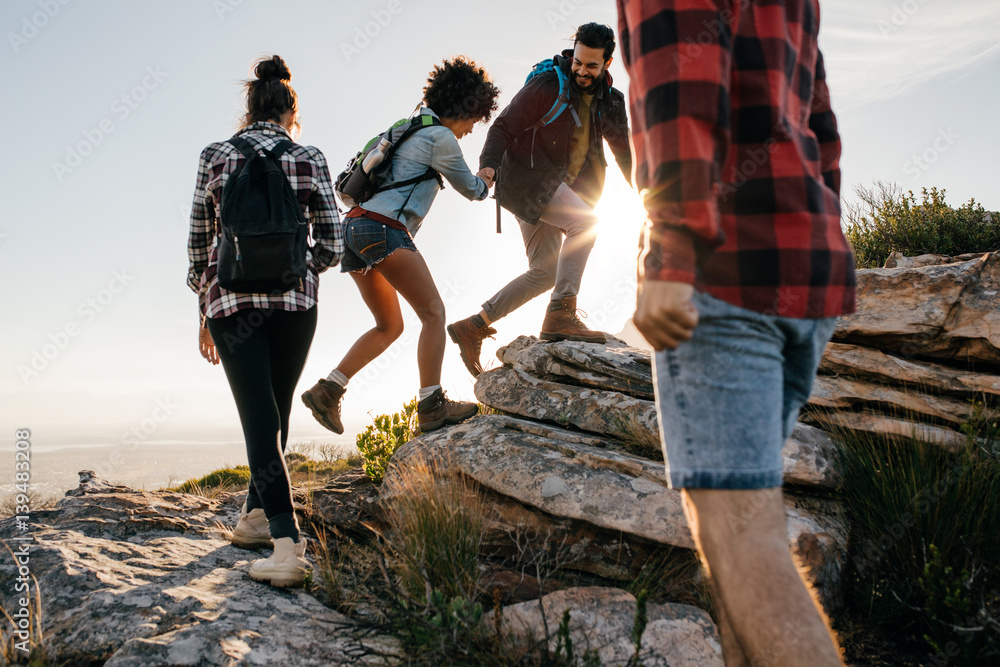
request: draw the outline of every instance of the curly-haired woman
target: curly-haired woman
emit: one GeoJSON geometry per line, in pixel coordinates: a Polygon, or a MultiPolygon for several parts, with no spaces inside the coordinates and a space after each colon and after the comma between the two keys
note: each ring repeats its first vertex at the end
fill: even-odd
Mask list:
{"type": "Polygon", "coordinates": [[[267,153],[281,166],[310,225],[314,243],[306,257],[306,275],[292,290],[269,293],[248,293],[224,288],[219,281],[219,262],[223,187],[231,176],[248,163],[242,151],[230,142],[213,142],[201,152],[190,223],[188,284],[199,296],[202,325],[199,332],[200,353],[212,364],[222,362],[237,406],[245,438],[251,478],[247,497],[231,539],[234,545],[245,548],[274,547],[273,556],[251,563],[249,577],[280,587],[302,586],[308,565],[303,558],[306,544],[296,521],[287,469],[282,455],[288,439],[289,418],[295,387],[302,371],[316,327],[318,273],[336,265],[343,252],[342,232],[326,159],[317,148],[292,143],[292,130],[298,127],[298,99],[289,82],[292,75],[279,55],[260,60],[254,68],[255,78],[246,83],[247,112],[236,138],[249,145],[243,149],[267,153]]]}
{"type": "MultiPolygon", "coordinates": [[[[301,396],[321,424],[335,433],[342,433],[341,404],[349,379],[386,350],[402,334],[404,324],[397,295],[402,295],[418,316],[422,325],[417,352],[420,382],[417,422],[424,433],[469,418],[478,412],[476,403],[449,401],[439,384],[446,342],[444,304],[425,261],[412,241],[441,187],[437,179],[427,179],[404,187],[385,189],[346,214],[344,233],[347,247],[341,266],[342,272],[349,272],[375,319],[375,325],[355,342],[336,369],[301,396]]],[[[429,76],[419,113],[437,118],[440,123],[414,132],[393,153],[388,184],[413,179],[433,169],[469,200],[484,200],[490,187],[469,169],[457,141],[470,133],[477,122],[488,121],[497,108],[496,99],[499,93],[487,72],[473,61],[460,56],[436,66],[429,76]]]]}

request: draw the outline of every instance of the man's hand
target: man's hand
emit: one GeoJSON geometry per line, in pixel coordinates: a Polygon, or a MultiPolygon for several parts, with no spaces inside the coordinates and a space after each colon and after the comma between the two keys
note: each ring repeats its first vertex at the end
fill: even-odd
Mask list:
{"type": "Polygon", "coordinates": [[[476,175],[480,178],[486,182],[488,188],[492,188],[495,176],[495,169],[487,167],[480,170],[476,175]]]}
{"type": "Polygon", "coordinates": [[[213,365],[218,365],[220,362],[216,346],[208,329],[199,327],[199,348],[202,356],[213,365]]]}
{"type": "Polygon", "coordinates": [[[690,301],[695,289],[687,283],[660,281],[648,281],[640,286],[638,293],[637,309],[633,317],[633,323],[655,350],[674,349],[682,342],[690,339],[698,322],[698,310],[690,301]]]}

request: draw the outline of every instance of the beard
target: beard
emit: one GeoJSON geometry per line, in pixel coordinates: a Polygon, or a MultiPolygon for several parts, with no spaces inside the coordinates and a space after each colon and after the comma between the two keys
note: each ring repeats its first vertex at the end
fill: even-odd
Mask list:
{"type": "Polygon", "coordinates": [[[586,77],[587,85],[580,84],[580,78],[575,73],[571,77],[571,83],[573,88],[578,92],[589,94],[594,93],[605,77],[603,72],[602,74],[595,78],[586,77]]]}

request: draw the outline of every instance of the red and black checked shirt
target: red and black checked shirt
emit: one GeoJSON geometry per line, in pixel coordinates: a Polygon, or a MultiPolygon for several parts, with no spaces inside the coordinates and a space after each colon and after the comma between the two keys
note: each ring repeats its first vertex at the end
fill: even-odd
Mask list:
{"type": "Polygon", "coordinates": [[[623,57],[630,76],[630,96],[638,187],[643,190],[648,217],[639,270],[645,280],[682,281],[738,307],[783,317],[819,318],[851,313],[855,308],[854,256],[840,228],[840,140],[817,44],[819,0],[617,0],[623,57]]]}
{"type": "MultiPolygon", "coordinates": [[[[219,286],[217,276],[218,220],[223,186],[228,178],[245,159],[236,148],[224,141],[209,144],[201,153],[192,207],[188,251],[190,263],[187,283],[199,296],[199,305],[202,317],[215,318],[228,316],[242,309],[255,308],[270,308],[289,311],[307,310],[317,304],[318,273],[338,264],[344,252],[342,229],[335,201],[331,179],[325,158],[319,150],[310,146],[295,145],[281,156],[280,162],[311,226],[312,245],[307,256],[309,270],[302,287],[279,295],[235,293],[219,286]]],[[[284,128],[272,122],[256,122],[236,133],[258,149],[272,149],[279,141],[291,138],[284,128]]]]}

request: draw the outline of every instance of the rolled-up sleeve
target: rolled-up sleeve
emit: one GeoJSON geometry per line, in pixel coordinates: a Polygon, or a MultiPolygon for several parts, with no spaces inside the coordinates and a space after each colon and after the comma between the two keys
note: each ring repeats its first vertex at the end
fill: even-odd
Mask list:
{"type": "Polygon", "coordinates": [[[470,200],[482,200],[487,197],[489,189],[484,180],[473,174],[464,158],[456,137],[452,131],[440,133],[435,137],[430,166],[444,177],[461,195],[470,200]]]}

